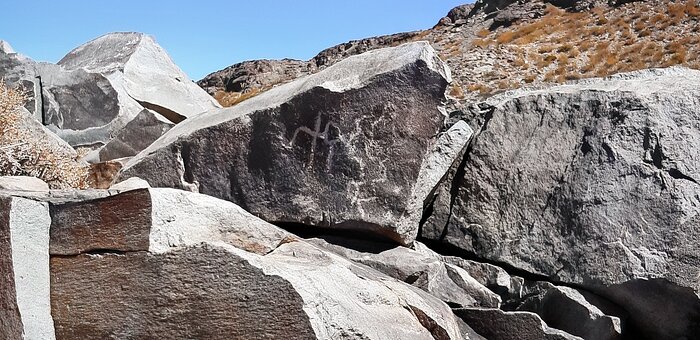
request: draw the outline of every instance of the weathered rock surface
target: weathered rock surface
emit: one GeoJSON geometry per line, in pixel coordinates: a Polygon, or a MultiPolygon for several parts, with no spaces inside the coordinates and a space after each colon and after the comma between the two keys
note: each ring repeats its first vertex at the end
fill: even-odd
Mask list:
{"type": "Polygon", "coordinates": [[[56,255],[68,255],[101,251],[132,252],[147,251],[158,252],[171,247],[183,247],[207,241],[212,242],[225,242],[247,251],[264,254],[274,249],[284,240],[297,239],[287,232],[253,217],[235,204],[199,194],[164,188],[134,189],[133,190],[92,200],[78,199],[49,200],[55,203],[51,205],[51,254],[56,255]]]}
{"type": "Polygon", "coordinates": [[[497,309],[469,308],[454,309],[454,313],[465,321],[477,332],[488,339],[511,340],[518,340],[522,339],[535,340],[581,340],[581,338],[567,333],[563,331],[548,327],[537,314],[529,312],[507,312],[497,309]]]}
{"type": "Polygon", "coordinates": [[[276,85],[288,82],[299,77],[313,73],[313,67],[311,63],[298,60],[286,59],[281,60],[262,60],[246,61],[232,65],[222,70],[212,73],[196,83],[211,95],[219,91],[234,92],[242,92],[246,90],[257,89],[266,89],[276,85]]]}
{"type": "Polygon", "coordinates": [[[15,191],[37,191],[42,192],[49,191],[49,187],[47,183],[35,177],[21,176],[0,176],[0,190],[15,191]]]}
{"type": "Polygon", "coordinates": [[[354,339],[481,339],[469,327],[456,317],[445,303],[423,291],[308,244],[274,226],[252,216],[231,203],[202,195],[171,189],[139,189],[89,201],[56,201],[51,208],[51,303],[57,339],[82,338],[136,337],[279,338],[289,337],[329,339],[343,338],[354,339]],[[94,234],[86,235],[85,230],[91,230],[94,234]]]}
{"type": "Polygon", "coordinates": [[[11,340],[28,339],[55,339],[53,321],[51,314],[49,284],[49,228],[51,220],[49,215],[48,204],[19,197],[5,196],[4,194],[0,196],[0,337],[11,340]]]}
{"type": "Polygon", "coordinates": [[[192,189],[233,202],[267,221],[295,223],[324,227],[360,229],[383,235],[407,244],[415,238],[425,199],[440,178],[457,158],[455,153],[466,145],[470,132],[466,126],[444,135],[451,143],[443,144],[435,139],[446,117],[439,111],[450,76],[449,71],[426,43],[413,43],[351,57],[319,73],[276,88],[240,104],[206,116],[198,116],[177,125],[147,149],[129,161],[117,180],[134,176],[143,178],[154,186],[192,189]]]}
{"type": "Polygon", "coordinates": [[[325,250],[330,251],[354,262],[366,265],[396,279],[413,285],[448,303],[452,306],[469,307],[485,307],[498,308],[500,304],[500,298],[478,282],[462,269],[442,262],[439,255],[434,256],[426,255],[414,250],[399,246],[391,246],[387,249],[383,249],[388,245],[377,243],[375,249],[365,250],[360,248],[371,247],[372,243],[365,240],[349,240],[345,238],[325,236],[327,237],[308,239],[309,242],[325,250]]]}
{"type": "Polygon", "coordinates": [[[662,324],[651,314],[633,313],[631,322],[651,338],[670,339],[699,334],[700,307],[699,290],[700,257],[696,245],[700,243],[700,187],[698,183],[700,165],[696,145],[700,144],[700,91],[700,71],[675,68],[664,70],[651,70],[538,90],[518,91],[489,99],[483,126],[471,144],[461,178],[449,185],[454,189],[450,207],[432,210],[450,213],[440,219],[450,222],[423,225],[424,237],[441,240],[478,256],[561,281],[583,285],[627,309],[669,309],[662,324]],[[648,295],[679,297],[671,286],[687,287],[696,294],[687,294],[682,308],[670,307],[678,302],[672,299],[617,299],[602,292],[604,288],[634,280],[664,278],[671,285],[652,285],[648,295]]]}
{"type": "Polygon", "coordinates": [[[554,287],[540,295],[527,299],[518,309],[524,311],[528,311],[536,313],[551,327],[562,330],[587,340],[597,339],[602,340],[611,339],[621,339],[621,321],[617,317],[605,315],[600,309],[589,302],[584,295],[574,289],[566,287],[554,287]]]}
{"type": "Polygon", "coordinates": [[[217,108],[218,104],[200,88],[191,82],[172,61],[165,51],[148,36],[138,33],[112,33],[96,39],[70,52],[58,64],[38,63],[16,53],[0,52],[0,76],[12,85],[21,85],[29,94],[31,99],[25,106],[39,122],[47,126],[70,145],[98,148],[110,142],[114,136],[118,139],[105,152],[99,153],[103,160],[132,156],[156,139],[173,124],[193,115],[217,108]]]}

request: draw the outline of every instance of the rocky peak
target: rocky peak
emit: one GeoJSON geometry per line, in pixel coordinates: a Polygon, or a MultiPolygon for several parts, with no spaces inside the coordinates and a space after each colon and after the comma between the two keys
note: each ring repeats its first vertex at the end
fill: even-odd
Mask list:
{"type": "Polygon", "coordinates": [[[132,55],[134,55],[139,47],[145,44],[157,49],[160,49],[152,38],[142,33],[130,32],[119,32],[103,35],[74,49],[61,59],[58,64],[68,69],[75,69],[82,68],[91,72],[110,73],[116,71],[122,71],[132,55]]]}
{"type": "Polygon", "coordinates": [[[0,53],[7,54],[15,53],[15,52],[12,47],[9,43],[3,40],[0,40],[0,53]]]}

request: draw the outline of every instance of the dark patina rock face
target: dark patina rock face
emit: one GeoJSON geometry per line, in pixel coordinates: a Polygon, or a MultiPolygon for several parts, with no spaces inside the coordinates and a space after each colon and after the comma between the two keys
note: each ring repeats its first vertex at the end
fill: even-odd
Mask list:
{"type": "Polygon", "coordinates": [[[453,205],[432,210],[449,216],[437,216],[423,227],[423,236],[448,243],[472,254],[560,281],[585,286],[630,310],[665,310],[663,318],[653,313],[634,313],[630,322],[653,339],[674,339],[699,333],[700,307],[699,293],[700,254],[697,246],[700,242],[700,155],[695,147],[700,141],[700,72],[684,69],[643,71],[602,80],[593,80],[541,90],[521,91],[490,99],[485,121],[472,143],[458,182],[447,184],[452,189],[453,199],[435,200],[453,205]],[[627,281],[632,288],[649,287],[648,294],[668,297],[659,299],[633,299],[624,292],[627,281]],[[646,281],[655,277],[668,283],[661,284],[646,281]],[[683,304],[671,302],[685,295],[683,304]]]}
{"type": "Polygon", "coordinates": [[[72,257],[55,257],[51,259],[52,281],[52,313],[56,323],[56,335],[58,339],[150,338],[155,336],[166,338],[249,338],[272,339],[285,334],[292,334],[301,338],[314,338],[314,332],[302,308],[303,302],[290,283],[278,276],[268,276],[235,254],[216,248],[198,247],[163,254],[131,253],[123,255],[109,254],[98,257],[83,255],[72,257]],[[269,318],[272,310],[285,311],[269,318]]]}
{"type": "Polygon", "coordinates": [[[464,147],[471,131],[448,144],[460,145],[444,152],[442,163],[424,164],[445,119],[440,110],[450,73],[427,43],[413,43],[394,48],[384,49],[349,58],[319,73],[276,88],[234,107],[203,117],[196,117],[178,125],[150,147],[130,161],[122,171],[120,178],[139,177],[156,186],[187,188],[234,202],[267,221],[297,223],[315,226],[368,230],[409,244],[415,237],[425,197],[464,147]],[[424,179],[440,173],[434,184],[424,179]]]}

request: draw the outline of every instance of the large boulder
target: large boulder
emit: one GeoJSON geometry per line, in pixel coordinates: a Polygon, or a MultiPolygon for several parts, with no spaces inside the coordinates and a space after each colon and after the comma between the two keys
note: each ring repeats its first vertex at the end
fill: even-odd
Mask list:
{"type": "Polygon", "coordinates": [[[71,191],[4,193],[0,200],[0,298],[0,336],[7,339],[195,338],[204,337],[214,339],[244,338],[377,339],[483,339],[453,314],[447,304],[419,289],[309,244],[274,226],[254,217],[232,203],[203,195],[172,189],[136,189],[116,194],[108,191],[71,191]]]}
{"type": "Polygon", "coordinates": [[[0,52],[0,74],[9,84],[21,86],[29,93],[30,99],[26,106],[36,119],[74,147],[89,147],[97,150],[116,137],[117,141],[104,152],[91,154],[90,161],[107,160],[134,155],[156,139],[166,130],[186,118],[219,107],[215,100],[195,84],[175,65],[167,54],[152,38],[140,33],[112,33],[96,39],[70,52],[58,64],[38,63],[22,55],[4,50],[0,52]]]}
{"type": "Polygon", "coordinates": [[[15,52],[11,45],[7,42],[3,40],[0,40],[0,53],[7,53],[7,54],[11,53],[15,53],[15,52]]]}
{"type": "Polygon", "coordinates": [[[203,116],[197,116],[178,125],[149,147],[128,162],[117,180],[136,176],[145,179],[153,186],[189,189],[231,201],[267,221],[368,231],[407,244],[415,239],[425,201],[465,146],[471,135],[471,129],[464,123],[439,136],[446,118],[440,108],[445,98],[445,90],[450,80],[449,70],[427,43],[420,42],[373,51],[346,59],[318,73],[278,87],[233,107],[203,116]]]}
{"type": "Polygon", "coordinates": [[[700,71],[680,68],[662,70],[650,70],[542,89],[517,91],[492,98],[486,104],[484,117],[473,116],[473,122],[484,121],[470,146],[459,178],[440,193],[453,193],[450,199],[436,200],[450,205],[432,209],[444,215],[434,220],[443,222],[423,224],[424,237],[444,242],[476,256],[536,274],[548,276],[555,281],[577,284],[598,293],[629,310],[666,310],[665,314],[632,313],[631,325],[653,339],[673,339],[700,333],[697,322],[700,318],[700,254],[696,245],[700,243],[700,148],[700,71]],[[629,295],[630,286],[651,298],[629,295]]]}
{"type": "Polygon", "coordinates": [[[50,241],[51,310],[58,339],[145,338],[256,338],[381,339],[482,339],[454,315],[447,304],[421,290],[309,244],[268,223],[254,217],[231,203],[203,195],[171,189],[138,189],[91,200],[68,198],[51,198],[50,241]]]}

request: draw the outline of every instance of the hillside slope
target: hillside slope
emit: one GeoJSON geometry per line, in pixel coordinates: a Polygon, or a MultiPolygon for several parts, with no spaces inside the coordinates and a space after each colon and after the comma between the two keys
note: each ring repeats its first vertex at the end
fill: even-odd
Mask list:
{"type": "Polygon", "coordinates": [[[700,7],[696,1],[622,1],[608,3],[597,1],[482,1],[456,7],[430,29],[352,41],[326,49],[309,61],[289,60],[259,60],[242,62],[211,74],[197,83],[226,106],[230,106],[277,85],[307,74],[314,73],[348,56],[383,47],[394,46],[411,41],[424,40],[430,42],[451,68],[456,82],[451,91],[454,97],[468,101],[476,101],[496,93],[533,84],[562,83],[571,80],[604,76],[641,69],[682,65],[693,68],[700,68],[699,52],[700,7]]]}

